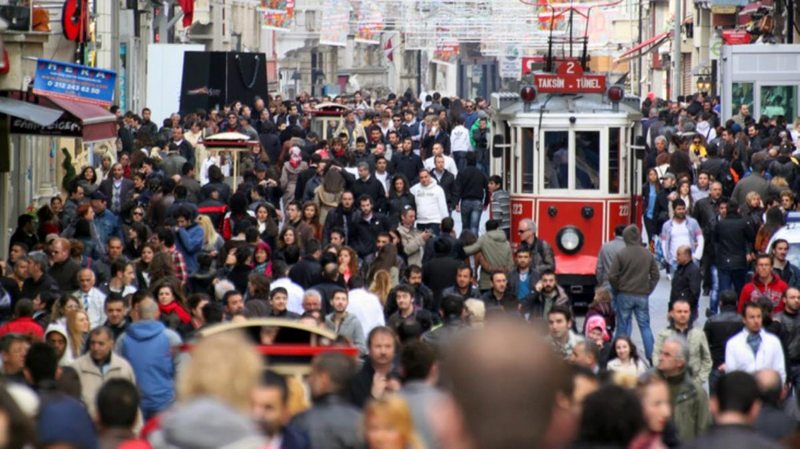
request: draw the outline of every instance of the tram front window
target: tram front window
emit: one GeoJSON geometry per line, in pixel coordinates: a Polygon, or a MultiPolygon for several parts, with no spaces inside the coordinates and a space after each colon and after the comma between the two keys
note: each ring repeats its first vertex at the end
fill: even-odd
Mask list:
{"type": "Polygon", "coordinates": [[[575,188],[581,190],[596,190],[600,188],[599,176],[600,158],[600,131],[575,131],[575,163],[574,168],[575,184],[575,188]]]}
{"type": "Polygon", "coordinates": [[[544,142],[546,151],[544,167],[544,180],[546,189],[565,189],[569,188],[569,131],[549,131],[545,133],[544,142]]]}

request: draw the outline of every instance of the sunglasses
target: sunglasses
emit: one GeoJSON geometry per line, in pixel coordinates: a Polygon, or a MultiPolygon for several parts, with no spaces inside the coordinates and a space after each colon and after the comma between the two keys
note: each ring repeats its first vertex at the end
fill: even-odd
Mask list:
{"type": "Polygon", "coordinates": [[[133,212],[133,215],[136,216],[143,216],[143,213],[141,212],[133,212]]]}

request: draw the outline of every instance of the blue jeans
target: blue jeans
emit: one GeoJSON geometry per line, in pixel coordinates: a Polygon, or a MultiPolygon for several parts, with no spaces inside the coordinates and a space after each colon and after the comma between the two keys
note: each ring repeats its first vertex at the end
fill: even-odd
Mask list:
{"type": "Polygon", "coordinates": [[[710,306],[709,307],[712,315],[718,314],[719,301],[720,285],[719,276],[719,272],[715,264],[710,267],[711,285],[709,293],[710,306]]]}
{"type": "Polygon", "coordinates": [[[719,285],[719,291],[723,292],[727,290],[734,290],[738,297],[744,286],[746,277],[747,269],[726,270],[718,269],[719,285]]]}
{"type": "Polygon", "coordinates": [[[654,338],[650,327],[649,304],[648,296],[637,295],[622,293],[618,293],[615,297],[616,304],[618,308],[620,320],[617,324],[617,329],[616,336],[630,336],[632,329],[632,315],[635,315],[643,341],[646,357],[651,361],[653,352],[654,338]]]}
{"type": "Polygon", "coordinates": [[[458,170],[460,171],[464,169],[466,165],[466,157],[467,151],[455,151],[451,153],[458,170]]]}
{"type": "Polygon", "coordinates": [[[461,212],[462,230],[468,229],[474,233],[477,238],[478,235],[483,203],[481,200],[461,200],[460,208],[461,212]]]}

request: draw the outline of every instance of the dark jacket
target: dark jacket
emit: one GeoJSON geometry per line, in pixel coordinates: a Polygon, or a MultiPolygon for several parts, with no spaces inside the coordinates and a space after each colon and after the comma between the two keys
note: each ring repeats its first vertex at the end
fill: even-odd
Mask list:
{"type": "MultiPolygon", "coordinates": [[[[39,280],[38,282],[33,280],[33,278],[29,277],[24,281],[21,293],[23,298],[34,298],[39,295],[43,291],[50,291],[57,294],[61,289],[56,281],[48,274],[44,274],[39,280]]],[[[75,289],[71,289],[68,291],[77,290],[75,289]]]]}
{"type": "Polygon", "coordinates": [[[405,176],[410,187],[418,182],[418,172],[424,168],[422,160],[419,156],[412,152],[407,155],[399,151],[393,153],[389,169],[390,173],[395,174],[401,174],[405,176]]]}
{"type": "Polygon", "coordinates": [[[357,204],[359,204],[362,195],[366,195],[373,199],[374,211],[383,213],[386,209],[386,193],[383,184],[371,174],[367,180],[357,179],[352,186],[352,191],[357,204]]]}
{"type": "Polygon", "coordinates": [[[408,207],[416,209],[415,197],[407,191],[401,195],[393,194],[395,193],[390,194],[387,200],[387,215],[393,228],[399,225],[402,211],[408,207]]]}
{"type": "Polygon", "coordinates": [[[755,233],[752,226],[735,211],[730,210],[725,218],[721,219],[717,224],[714,233],[715,255],[717,268],[721,270],[738,270],[745,269],[749,266],[746,258],[747,254],[752,251],[755,238],[755,233]]]}
{"type": "Polygon", "coordinates": [[[434,244],[436,240],[441,239],[447,240],[451,249],[449,255],[454,258],[459,260],[463,260],[467,257],[463,249],[463,245],[454,235],[442,233],[437,237],[428,239],[425,244],[423,255],[423,263],[427,262],[435,257],[434,244]]]}
{"type": "Polygon", "coordinates": [[[773,268],[773,272],[779,276],[783,280],[791,287],[800,287],[800,269],[792,264],[787,260],[785,265],[783,269],[780,269],[775,266],[773,268]]]}
{"type": "Polygon", "coordinates": [[[710,351],[714,368],[718,367],[725,362],[725,350],[728,339],[739,332],[743,327],[742,317],[737,313],[735,306],[723,306],[719,313],[709,318],[705,323],[704,328],[710,351]]]}
{"type": "Polygon", "coordinates": [[[433,291],[435,306],[437,310],[442,296],[443,289],[455,285],[457,270],[462,264],[462,262],[447,255],[438,255],[429,261],[424,263],[422,268],[423,274],[423,283],[433,291]]]}
{"type": "MultiPolygon", "coordinates": [[[[421,307],[433,313],[435,319],[438,315],[439,311],[437,308],[438,304],[434,304],[433,294],[432,290],[422,283],[419,287],[416,287],[413,300],[415,306],[421,307]]],[[[385,309],[384,313],[387,318],[397,311],[396,291],[396,287],[391,290],[387,296],[387,300],[384,309],[385,309]]]]}
{"type": "Polygon", "coordinates": [[[391,228],[388,220],[384,215],[374,212],[369,220],[363,218],[360,212],[353,214],[348,237],[348,244],[358,253],[359,257],[363,258],[377,250],[376,243],[377,236],[381,232],[388,232],[391,228]]]}
{"type": "Polygon", "coordinates": [[[446,202],[450,210],[454,209],[457,199],[454,195],[455,176],[453,174],[446,170],[440,175],[436,174],[432,169],[431,175],[437,182],[445,193],[446,202]]]}
{"type": "Polygon", "coordinates": [[[781,449],[783,446],[760,435],[751,426],[728,424],[726,425],[715,425],[711,427],[702,435],[693,440],[686,443],[682,446],[682,449],[727,449],[736,448],[769,449],[781,449]]]}
{"type": "Polygon", "coordinates": [[[291,280],[305,289],[322,282],[321,271],[321,267],[318,261],[311,256],[304,256],[293,266],[289,272],[289,277],[291,280]]]}
{"type": "Polygon", "coordinates": [[[334,395],[328,395],[321,398],[316,399],[313,407],[295,416],[290,423],[291,427],[308,436],[314,449],[356,449],[361,447],[360,429],[362,417],[361,412],[351,404],[334,395]]]}
{"type": "Polygon", "coordinates": [[[455,180],[453,191],[454,201],[467,200],[480,200],[487,204],[489,195],[488,188],[488,179],[484,173],[475,166],[467,166],[459,171],[458,175],[455,180]]]}
{"type": "Polygon", "coordinates": [[[350,229],[356,209],[358,209],[354,203],[354,207],[349,210],[346,210],[340,205],[334,209],[328,212],[324,226],[324,232],[325,234],[323,240],[327,242],[330,240],[330,231],[335,228],[339,228],[343,230],[345,234],[345,240],[348,245],[350,245],[350,229]]]}
{"type": "Polygon", "coordinates": [[[531,245],[526,241],[520,242],[520,249],[524,248],[530,250],[531,254],[531,265],[540,273],[549,270],[555,271],[556,267],[556,264],[552,247],[550,244],[538,237],[534,237],[534,241],[531,245]]]}
{"type": "Polygon", "coordinates": [[[521,304],[514,293],[507,289],[499,299],[492,289],[480,296],[485,305],[487,313],[500,310],[507,313],[519,314],[521,304]]]}
{"type": "MultiPolygon", "coordinates": [[[[800,313],[791,314],[785,309],[774,316],[774,321],[779,322],[782,326],[784,338],[782,342],[784,343],[784,350],[786,358],[789,364],[795,366],[800,364],[800,313]]],[[[787,372],[789,367],[787,364],[787,372]]]]}
{"type": "Polygon", "coordinates": [[[696,307],[698,303],[701,291],[701,285],[702,275],[698,266],[692,260],[687,264],[678,266],[672,278],[670,298],[670,302],[680,299],[684,299],[689,300],[692,305],[696,307]]]}
{"type": "MultiPolygon", "coordinates": [[[[535,293],[535,286],[540,278],[540,273],[531,265],[528,272],[527,283],[529,287],[529,294],[524,298],[519,298],[519,301],[525,303],[529,303],[532,295],[535,293]]],[[[507,274],[507,290],[517,296],[518,289],[518,285],[520,281],[520,272],[518,267],[516,267],[507,274]]]]}
{"type": "Polygon", "coordinates": [[[79,264],[70,258],[64,262],[53,265],[48,272],[48,273],[57,283],[61,290],[71,291],[76,290],[80,287],[77,279],[77,275],[81,268],[79,264]]]}
{"type": "Polygon", "coordinates": [[[622,232],[627,247],[620,251],[611,266],[608,277],[610,283],[613,288],[621,293],[645,296],[651,295],[660,278],[658,265],[651,253],[642,246],[640,233],[636,225],[630,225],[622,232]]]}

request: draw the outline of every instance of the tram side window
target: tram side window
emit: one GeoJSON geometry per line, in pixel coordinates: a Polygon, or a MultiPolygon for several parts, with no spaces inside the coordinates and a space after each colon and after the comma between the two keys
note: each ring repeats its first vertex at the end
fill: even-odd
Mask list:
{"type": "Polygon", "coordinates": [[[574,167],[575,183],[575,188],[581,190],[598,190],[600,187],[599,177],[600,157],[600,131],[575,131],[575,163],[574,167]]]}
{"type": "Polygon", "coordinates": [[[608,164],[609,168],[608,173],[608,193],[620,193],[620,154],[621,132],[620,128],[610,128],[608,138],[608,164]]]}
{"type": "Polygon", "coordinates": [[[569,131],[549,131],[545,132],[544,143],[545,152],[544,171],[544,188],[549,189],[565,189],[569,188],[569,131]]]}
{"type": "Polygon", "coordinates": [[[534,143],[533,128],[523,128],[521,140],[522,144],[522,193],[533,193],[534,175],[534,156],[533,147],[534,143]]]}

